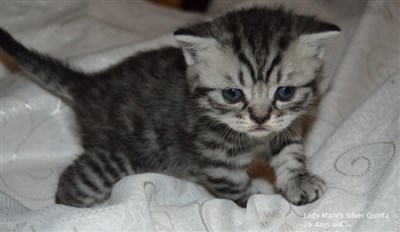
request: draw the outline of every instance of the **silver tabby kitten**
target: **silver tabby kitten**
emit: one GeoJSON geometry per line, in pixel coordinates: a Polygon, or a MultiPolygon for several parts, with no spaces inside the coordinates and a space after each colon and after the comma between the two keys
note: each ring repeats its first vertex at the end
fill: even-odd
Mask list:
{"type": "Polygon", "coordinates": [[[321,197],[324,191],[324,181],[307,171],[302,137],[296,131],[300,117],[313,113],[318,93],[318,84],[322,79],[323,52],[326,41],[340,33],[337,26],[309,16],[299,16],[280,8],[274,9],[255,7],[229,12],[212,20],[179,29],[174,33],[180,47],[166,47],[137,54],[112,67],[96,73],[85,73],[75,70],[55,59],[26,48],[14,39],[4,30],[0,30],[2,48],[38,83],[45,88],[71,102],[78,122],[84,152],[61,175],[56,196],[57,203],[81,207],[88,207],[107,199],[114,184],[123,177],[134,173],[155,172],[165,173],[198,182],[218,197],[231,199],[241,206],[245,206],[249,196],[259,192],[247,175],[246,169],[258,153],[270,162],[276,173],[276,188],[287,200],[296,205],[310,203],[321,197]]]}

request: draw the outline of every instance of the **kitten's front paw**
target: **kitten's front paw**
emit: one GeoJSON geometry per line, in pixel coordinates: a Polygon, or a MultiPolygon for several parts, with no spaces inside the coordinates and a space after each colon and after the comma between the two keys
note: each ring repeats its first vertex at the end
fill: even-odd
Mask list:
{"type": "Polygon", "coordinates": [[[278,187],[278,191],[290,202],[295,205],[302,205],[314,202],[315,201],[322,196],[325,190],[325,183],[322,179],[317,176],[306,173],[302,173],[297,175],[286,183],[283,183],[282,187],[278,187]]]}

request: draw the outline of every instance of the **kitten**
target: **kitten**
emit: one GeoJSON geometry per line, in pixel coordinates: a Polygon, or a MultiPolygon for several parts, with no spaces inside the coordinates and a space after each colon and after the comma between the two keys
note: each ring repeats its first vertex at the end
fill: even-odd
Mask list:
{"type": "Polygon", "coordinates": [[[107,199],[114,184],[125,176],[137,173],[160,172],[191,180],[201,184],[218,197],[231,199],[241,206],[245,206],[249,196],[260,192],[248,177],[246,169],[258,153],[269,161],[276,173],[276,188],[291,204],[302,205],[315,201],[324,193],[324,181],[309,172],[306,167],[303,139],[296,131],[301,118],[315,111],[315,103],[319,96],[318,85],[322,78],[323,52],[326,41],[340,33],[339,27],[308,16],[299,16],[280,8],[272,9],[257,7],[228,12],[211,20],[179,29],[173,34],[181,47],[166,47],[139,53],[104,71],[89,73],[78,71],[55,59],[26,48],[14,39],[5,30],[0,30],[1,40],[0,45],[31,77],[36,82],[53,93],[71,102],[78,122],[84,152],[61,175],[56,195],[56,203],[82,207],[88,207],[107,199]]]}

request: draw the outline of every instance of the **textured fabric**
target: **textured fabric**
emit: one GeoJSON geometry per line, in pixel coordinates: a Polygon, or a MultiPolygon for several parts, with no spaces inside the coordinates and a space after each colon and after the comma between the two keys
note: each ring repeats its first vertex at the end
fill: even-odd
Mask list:
{"type": "MultiPolygon", "coordinates": [[[[399,179],[400,121],[400,26],[400,4],[395,2],[371,1],[356,15],[347,14],[348,4],[328,3],[322,8],[318,5],[318,14],[329,12],[329,20],[339,24],[344,33],[337,43],[326,52],[333,57],[328,65],[328,72],[332,78],[332,87],[322,101],[320,112],[307,140],[310,169],[327,181],[327,191],[321,199],[311,204],[299,207],[291,205],[279,195],[256,195],[250,198],[246,209],[236,206],[232,201],[214,198],[201,187],[195,184],[159,174],[134,175],[123,179],[115,185],[110,201],[91,209],[82,209],[52,204],[59,174],[81,151],[76,134],[70,108],[59,100],[25,79],[2,70],[0,101],[1,158],[0,203],[0,231],[261,231],[314,231],[318,230],[367,231],[398,231],[400,227],[400,183],[399,179]]],[[[97,18],[88,23],[86,16],[75,20],[71,27],[62,29],[62,33],[81,33],[75,28],[97,28],[93,25],[106,25],[111,29],[125,33],[128,37],[111,39],[85,46],[87,42],[99,35],[96,31],[88,31],[70,43],[51,41],[49,34],[37,39],[46,28],[56,27],[55,18],[60,19],[72,12],[79,12],[82,3],[74,2],[65,9],[55,4],[40,3],[49,11],[47,17],[20,13],[26,8],[38,7],[37,3],[19,5],[10,3],[1,6],[2,18],[7,11],[7,20],[1,20],[1,25],[19,34],[18,38],[25,42],[32,38],[31,45],[39,49],[43,46],[52,54],[70,59],[75,65],[87,70],[96,70],[116,62],[121,58],[139,50],[174,43],[171,36],[167,35],[138,44],[128,44],[135,36],[147,38],[152,36],[133,33],[97,18]],[[15,15],[25,17],[30,29],[26,30],[21,26],[22,18],[9,19],[15,15]],[[81,46],[89,49],[82,53],[81,46]],[[85,56],[86,51],[93,54],[85,56]]],[[[194,19],[198,15],[185,15],[185,19],[177,12],[157,8],[158,16],[154,21],[164,21],[172,29],[177,23],[194,19]]],[[[131,26],[140,25],[145,21],[137,20],[131,26]]]]}

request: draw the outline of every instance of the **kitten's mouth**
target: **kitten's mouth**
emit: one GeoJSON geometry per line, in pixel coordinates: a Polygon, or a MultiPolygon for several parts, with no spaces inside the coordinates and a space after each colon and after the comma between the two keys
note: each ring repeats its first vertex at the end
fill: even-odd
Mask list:
{"type": "Polygon", "coordinates": [[[271,130],[269,130],[265,127],[261,125],[257,125],[259,126],[256,126],[249,130],[249,132],[253,132],[258,133],[268,132],[271,130]]]}
{"type": "Polygon", "coordinates": [[[267,129],[261,125],[259,125],[250,130],[251,131],[267,131],[267,129]]]}
{"type": "Polygon", "coordinates": [[[248,131],[248,134],[255,137],[263,137],[269,135],[271,131],[265,127],[261,126],[256,126],[254,127],[248,131]]]}

